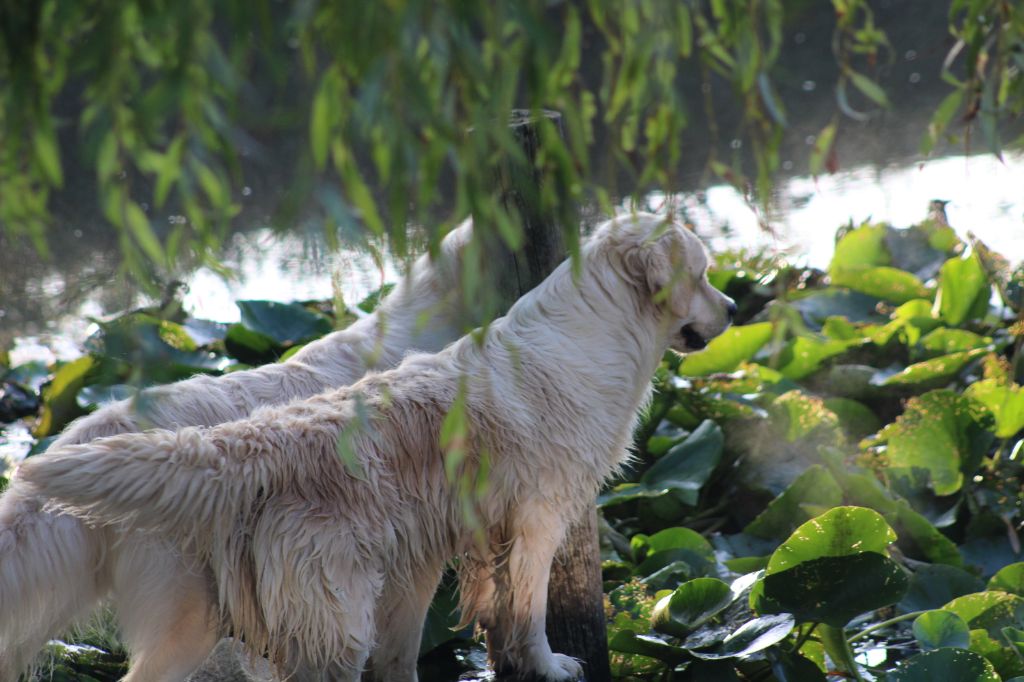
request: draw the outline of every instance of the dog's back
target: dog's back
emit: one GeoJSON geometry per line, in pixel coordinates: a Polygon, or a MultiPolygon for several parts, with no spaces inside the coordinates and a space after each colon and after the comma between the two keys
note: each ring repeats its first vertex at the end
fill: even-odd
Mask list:
{"type": "MultiPolygon", "coordinates": [[[[288,361],[219,377],[199,376],[170,385],[148,389],[136,398],[111,405],[72,423],[52,445],[54,449],[148,428],[174,429],[193,425],[212,425],[242,418],[259,406],[281,404],[355,381],[370,367],[394,366],[409,349],[436,350],[459,335],[450,297],[456,277],[459,254],[471,235],[471,225],[467,222],[443,240],[441,261],[422,257],[375,313],[304,347],[288,361]]],[[[168,579],[180,571],[178,552],[157,539],[138,537],[136,542],[119,544],[108,541],[109,530],[88,528],[77,518],[47,510],[47,500],[30,492],[16,476],[0,499],[0,680],[13,680],[48,638],[65,630],[73,621],[89,613],[109,590],[133,596],[122,599],[121,609],[135,608],[139,620],[152,622],[146,611],[167,616],[167,598],[139,588],[142,580],[157,581],[157,576],[138,576],[133,565],[166,566],[168,579]],[[142,603],[147,593],[164,606],[142,603]]],[[[126,635],[128,646],[144,646],[134,640],[129,622],[126,635]]],[[[205,592],[205,579],[199,578],[192,587],[205,592]]],[[[149,640],[161,638],[159,626],[149,640]]],[[[202,598],[181,603],[201,603],[202,598]]]]}

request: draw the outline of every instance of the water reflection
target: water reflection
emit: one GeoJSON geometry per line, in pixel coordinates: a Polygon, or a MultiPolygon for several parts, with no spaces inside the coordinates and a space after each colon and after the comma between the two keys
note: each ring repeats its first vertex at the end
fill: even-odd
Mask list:
{"type": "MultiPolygon", "coordinates": [[[[793,261],[825,268],[832,254],[836,229],[847,221],[880,220],[901,228],[921,221],[932,198],[950,200],[946,208],[950,223],[962,237],[969,231],[1015,263],[1024,257],[1024,154],[1007,154],[1002,162],[992,156],[953,156],[910,165],[863,166],[821,177],[793,177],[780,182],[768,222],[770,233],[761,226],[764,219],[733,187],[720,185],[671,197],[715,250],[742,247],[787,253],[793,261]]],[[[210,268],[201,268],[186,278],[185,308],[192,316],[228,322],[239,318],[236,299],[309,300],[341,296],[350,306],[397,275],[400,268],[386,257],[379,261],[367,252],[351,249],[329,254],[316,230],[283,234],[266,228],[234,234],[221,259],[236,274],[227,280],[210,268]]],[[[16,339],[13,361],[75,357],[80,342],[95,328],[88,320],[148,302],[126,282],[98,281],[105,271],[100,265],[65,280],[56,270],[41,277],[29,278],[21,291],[5,292],[0,308],[21,314],[0,320],[0,343],[16,339]]],[[[665,194],[649,194],[646,208],[663,209],[668,201],[665,194]]]]}
{"type": "Polygon", "coordinates": [[[232,238],[225,261],[237,275],[227,280],[210,268],[201,268],[187,279],[187,291],[183,300],[186,310],[195,317],[225,322],[238,321],[239,313],[235,300],[264,299],[286,301],[324,299],[340,295],[347,304],[353,305],[386,282],[394,281],[400,270],[393,261],[385,257],[379,262],[368,252],[345,248],[333,254],[326,252],[322,241],[315,235],[298,236],[278,234],[268,228],[236,235],[232,238]]]}
{"type": "MultiPolygon", "coordinates": [[[[778,208],[770,221],[771,234],[762,229],[758,215],[732,186],[714,186],[700,193],[681,194],[675,197],[700,234],[708,237],[712,249],[743,247],[767,249],[790,254],[795,262],[826,268],[833,252],[835,230],[849,219],[856,223],[866,220],[883,221],[900,228],[923,221],[931,199],[949,200],[945,210],[951,226],[964,238],[969,231],[1013,262],[1024,260],[1024,154],[1006,155],[1004,163],[990,156],[943,158],[909,166],[861,167],[819,178],[797,177],[785,181],[779,188],[776,200],[778,208]]],[[[650,202],[655,205],[665,197],[655,195],[650,202]]]]}

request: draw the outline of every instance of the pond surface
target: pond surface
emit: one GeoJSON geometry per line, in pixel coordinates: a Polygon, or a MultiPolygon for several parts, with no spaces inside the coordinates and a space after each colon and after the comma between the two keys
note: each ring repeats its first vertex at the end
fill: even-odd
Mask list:
{"type": "MultiPolygon", "coordinates": [[[[920,163],[857,167],[821,177],[791,177],[778,185],[773,213],[768,217],[769,232],[761,225],[762,217],[729,185],[716,185],[692,192],[648,196],[645,208],[664,209],[669,201],[679,207],[712,249],[745,248],[785,254],[791,261],[826,269],[832,252],[836,229],[848,221],[877,220],[903,228],[924,219],[931,199],[947,200],[947,219],[963,238],[970,232],[1015,263],[1024,260],[1024,154],[1007,154],[1002,161],[988,155],[943,157],[920,163]]],[[[381,265],[367,252],[347,250],[329,254],[316,231],[293,235],[264,228],[234,234],[226,246],[222,261],[235,272],[229,280],[205,266],[186,277],[185,309],[192,316],[224,322],[238,321],[239,313],[234,301],[244,299],[299,300],[328,299],[339,293],[351,305],[387,281],[393,281],[401,268],[385,258],[381,265]]],[[[117,294],[126,284],[112,280],[71,297],[72,304],[53,314],[52,302],[61,300],[68,288],[82,285],[52,277],[42,282],[24,304],[50,317],[24,320],[20,328],[0,325],[12,348],[12,361],[69,359],[79,354],[82,342],[96,327],[89,320],[149,302],[137,292],[127,300],[117,294]]]]}

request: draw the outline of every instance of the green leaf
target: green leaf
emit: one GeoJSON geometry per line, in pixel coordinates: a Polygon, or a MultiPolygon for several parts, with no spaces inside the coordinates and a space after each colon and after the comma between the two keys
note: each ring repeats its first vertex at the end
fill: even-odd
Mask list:
{"type": "Polygon", "coordinates": [[[684,637],[723,610],[737,598],[728,584],[715,578],[704,578],[690,580],[682,584],[671,593],[658,601],[652,613],[651,626],[655,630],[679,637],[684,637]]]}
{"type": "Polygon", "coordinates": [[[630,654],[636,654],[658,659],[672,665],[681,663],[689,658],[685,650],[667,643],[663,640],[649,635],[639,635],[630,630],[621,630],[612,636],[608,644],[609,648],[613,651],[630,654]]]}
{"type": "Polygon", "coordinates": [[[825,160],[832,148],[835,139],[837,128],[837,124],[833,121],[824,127],[816,137],[811,153],[809,161],[809,167],[811,175],[819,175],[824,167],[825,160]]]}
{"type": "Polygon", "coordinates": [[[872,410],[863,403],[847,398],[833,397],[824,399],[824,407],[836,415],[843,429],[853,441],[858,441],[865,437],[878,431],[882,426],[882,422],[872,410]]]}
{"type": "Polygon", "coordinates": [[[971,630],[984,629],[991,638],[998,640],[1001,636],[1001,628],[1020,624],[1020,617],[1024,608],[1024,599],[1014,594],[992,590],[956,597],[941,608],[957,614],[965,621],[971,630]]]}
{"type": "Polygon", "coordinates": [[[884,243],[887,228],[883,225],[864,225],[845,234],[836,245],[829,267],[830,274],[834,276],[837,272],[862,269],[876,266],[889,265],[890,257],[884,243]]]}
{"type": "Polygon", "coordinates": [[[734,371],[743,361],[749,361],[768,342],[773,332],[773,323],[765,322],[730,328],[710,342],[704,350],[686,355],[679,368],[680,374],[690,376],[702,376],[714,373],[734,371]]]}
{"type": "Polygon", "coordinates": [[[822,400],[798,390],[791,390],[781,395],[773,401],[770,407],[771,415],[781,424],[785,424],[786,441],[793,442],[807,437],[813,433],[825,431],[836,434],[838,427],[838,417],[826,408],[822,400]]]}
{"type": "Polygon", "coordinates": [[[1024,387],[1015,384],[1005,385],[994,379],[988,379],[971,384],[964,393],[967,397],[980,403],[994,416],[995,436],[1005,439],[1011,438],[1024,429],[1024,387]]]}
{"type": "Polygon", "coordinates": [[[691,654],[699,659],[712,660],[748,656],[771,647],[785,639],[792,631],[795,625],[793,615],[786,613],[758,617],[745,623],[714,647],[709,649],[690,649],[691,654]]]}
{"type": "Polygon", "coordinates": [[[987,353],[987,349],[981,348],[974,350],[954,353],[911,364],[898,373],[888,377],[880,383],[884,386],[910,386],[938,382],[952,378],[971,361],[987,353]]]}
{"type": "Polygon", "coordinates": [[[338,94],[337,81],[335,72],[331,70],[324,74],[314,96],[311,108],[310,128],[310,142],[314,160],[317,168],[321,170],[325,167],[330,146],[329,142],[332,128],[332,114],[338,94]]]}
{"type": "Polygon", "coordinates": [[[992,591],[1000,591],[1019,596],[1024,598],[1024,562],[1018,562],[1004,567],[997,572],[989,581],[985,589],[992,591]]]}
{"type": "Polygon", "coordinates": [[[228,327],[224,340],[225,348],[228,354],[244,363],[254,366],[274,361],[281,354],[281,346],[272,338],[259,332],[252,330],[241,324],[233,324],[228,327]]]}
{"type": "Polygon", "coordinates": [[[927,131],[922,140],[920,150],[922,154],[928,154],[933,150],[939,138],[946,129],[963,102],[965,92],[965,88],[959,88],[947,95],[936,109],[928,126],[927,131]]]}
{"type": "Polygon", "coordinates": [[[697,532],[685,527],[675,527],[660,531],[651,536],[640,534],[633,537],[630,542],[635,557],[639,563],[636,569],[636,575],[648,576],[676,561],[682,561],[690,567],[692,575],[703,575],[712,571],[715,563],[714,550],[708,541],[697,532]]]}
{"type": "MultiPolygon", "coordinates": [[[[908,502],[884,486],[874,474],[859,473],[844,462],[841,456],[836,458],[823,451],[823,456],[832,474],[843,490],[847,503],[870,508],[882,514],[893,526],[897,533],[900,546],[909,556],[924,558],[932,562],[960,566],[963,562],[956,545],[932,525],[930,521],[912,508],[908,502]]],[[[934,603],[934,607],[939,607],[955,594],[934,603]]],[[[970,588],[957,594],[975,591],[970,588]]]]}
{"type": "Polygon", "coordinates": [[[85,410],[95,409],[133,397],[137,392],[136,387],[121,384],[106,386],[87,385],[79,391],[76,400],[79,406],[85,410]]]}
{"type": "Polygon", "coordinates": [[[641,498],[656,498],[673,492],[681,502],[690,505],[697,505],[700,490],[720,462],[724,444],[724,438],[720,427],[710,420],[706,420],[681,442],[673,446],[644,473],[638,483],[619,485],[599,497],[599,505],[610,506],[641,498]]]}
{"type": "Polygon", "coordinates": [[[877,310],[879,301],[876,297],[845,289],[830,288],[816,291],[791,301],[790,305],[799,311],[809,327],[817,328],[830,317],[841,316],[850,322],[877,322],[883,319],[877,310]]]}
{"type": "Polygon", "coordinates": [[[64,365],[56,372],[53,379],[42,391],[43,411],[39,422],[33,432],[36,439],[56,434],[72,419],[84,413],[76,401],[77,393],[85,386],[87,374],[97,365],[91,356],[85,356],[64,365]]]}
{"type": "Polygon", "coordinates": [[[51,125],[37,125],[33,131],[32,140],[36,160],[48,183],[54,187],[61,187],[63,180],[63,176],[56,136],[51,125]]]}
{"type": "Polygon", "coordinates": [[[958,615],[952,612],[943,610],[932,610],[923,614],[914,620],[913,631],[915,637],[924,649],[928,650],[946,647],[968,648],[970,641],[969,629],[965,621],[958,615]]]}
{"type": "Polygon", "coordinates": [[[813,518],[814,514],[810,509],[839,506],[843,500],[842,491],[831,474],[819,465],[812,465],[796,479],[778,496],[749,524],[743,529],[744,533],[766,539],[782,539],[787,537],[800,525],[813,518]]]}
{"type": "Polygon", "coordinates": [[[983,590],[985,585],[980,578],[960,568],[953,566],[937,564],[927,564],[917,569],[911,577],[907,593],[900,604],[900,608],[908,612],[940,608],[955,598],[983,590]]]}
{"type": "Polygon", "coordinates": [[[842,557],[867,552],[882,553],[896,538],[896,534],[879,513],[873,510],[860,507],[844,506],[835,508],[799,526],[783,544],[773,553],[766,570],[768,575],[786,570],[802,563],[823,557],[842,557]]]}
{"type": "Polygon", "coordinates": [[[851,342],[831,339],[823,339],[804,336],[799,336],[786,346],[779,355],[779,370],[786,378],[798,380],[818,370],[824,361],[832,357],[842,354],[852,346],[861,344],[861,338],[851,342]]]}
{"type": "Polygon", "coordinates": [[[847,74],[857,89],[879,106],[889,108],[889,102],[884,90],[875,82],[862,74],[852,71],[848,71],[847,74]]]}
{"type": "Polygon", "coordinates": [[[939,285],[935,301],[935,310],[946,323],[952,326],[957,326],[970,319],[983,316],[987,310],[991,287],[977,253],[973,252],[963,258],[953,258],[946,261],[940,270],[939,285]]]}
{"type": "Polygon", "coordinates": [[[941,327],[930,332],[920,339],[919,345],[924,349],[939,355],[985,348],[992,344],[992,338],[976,334],[967,330],[941,327]]]}
{"type": "Polygon", "coordinates": [[[832,276],[832,285],[844,287],[897,304],[901,304],[914,299],[930,297],[930,293],[917,276],[899,269],[887,266],[878,266],[874,267],[849,268],[834,270],[832,276]]]}
{"type": "Polygon", "coordinates": [[[970,650],[985,657],[1002,678],[1006,678],[1024,674],[1024,661],[1021,657],[1012,639],[1013,626],[1006,626],[998,629],[998,636],[993,636],[987,629],[971,629],[970,634],[970,650]],[[1006,639],[1008,629],[1010,634],[1010,640],[1006,639]]]}
{"type": "Polygon", "coordinates": [[[954,648],[944,648],[918,654],[902,662],[895,671],[889,673],[886,678],[887,682],[936,682],[943,680],[962,682],[1001,682],[992,666],[985,658],[975,652],[954,648]]]}
{"type": "Polygon", "coordinates": [[[198,372],[218,372],[224,369],[226,361],[223,357],[207,351],[198,351],[192,338],[181,325],[142,313],[131,313],[101,325],[101,332],[88,342],[94,352],[105,357],[105,364],[130,368],[130,383],[163,383],[188,377],[198,372]]]}
{"type": "Polygon", "coordinates": [[[433,650],[445,643],[454,639],[466,639],[471,635],[472,629],[466,626],[460,631],[457,627],[459,623],[458,606],[458,594],[455,580],[445,580],[438,589],[437,593],[428,610],[421,638],[420,651],[421,655],[433,650]]]}
{"type": "Polygon", "coordinates": [[[938,495],[949,495],[960,489],[963,478],[961,466],[970,456],[969,428],[973,421],[968,400],[952,391],[941,389],[910,399],[902,415],[878,433],[878,441],[887,443],[885,454],[891,467],[910,468],[922,468],[929,472],[931,486],[938,495]]]}
{"type": "Polygon", "coordinates": [[[766,575],[751,593],[751,605],[760,613],[792,613],[798,622],[820,622],[836,627],[843,627],[857,616],[898,602],[907,590],[908,580],[905,571],[889,558],[872,550],[849,555],[822,557],[804,561],[786,570],[766,575]]]}
{"type": "MultiPolygon", "coordinates": [[[[770,659],[772,663],[772,671],[779,682],[826,682],[827,678],[818,663],[798,653],[793,653],[779,650],[773,653],[770,659]]],[[[818,644],[813,642],[809,643],[818,644]]]]}
{"type": "Polygon", "coordinates": [[[683,501],[688,504],[696,505],[699,491],[720,461],[724,443],[724,438],[721,428],[711,420],[706,420],[682,442],[674,446],[641,476],[641,484],[651,489],[674,490],[679,492],[683,501]]]}
{"type": "Polygon", "coordinates": [[[272,339],[281,346],[307,342],[331,332],[331,322],[325,317],[310,311],[298,304],[286,304],[272,301],[256,300],[243,300],[235,302],[241,311],[241,324],[246,328],[264,335],[272,339]]]}
{"type": "Polygon", "coordinates": [[[158,264],[165,262],[166,256],[158,238],[152,229],[149,219],[138,204],[134,202],[127,202],[124,206],[126,225],[136,242],[151,261],[158,264]]]}

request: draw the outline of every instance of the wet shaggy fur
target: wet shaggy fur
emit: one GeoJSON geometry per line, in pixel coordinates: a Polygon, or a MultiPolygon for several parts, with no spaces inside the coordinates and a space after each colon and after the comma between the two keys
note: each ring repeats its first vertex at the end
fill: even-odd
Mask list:
{"type": "MultiPolygon", "coordinates": [[[[180,551],[160,538],[133,534],[126,540],[120,530],[90,528],[74,517],[47,509],[46,502],[17,476],[0,499],[0,682],[12,682],[29,663],[46,640],[65,631],[71,622],[93,611],[100,599],[110,595],[117,609],[125,641],[135,661],[127,680],[143,682],[180,677],[200,664],[217,639],[211,574],[193,561],[183,562],[180,551]]],[[[354,382],[369,368],[394,367],[411,348],[435,352],[458,337],[450,296],[457,281],[457,258],[471,234],[468,222],[445,237],[439,259],[421,257],[374,314],[308,345],[286,362],[218,377],[202,376],[145,391],[139,400],[119,402],[72,423],[52,446],[57,449],[102,437],[159,427],[208,426],[245,417],[259,406],[281,404],[354,382]]]]}
{"type": "MultiPolygon", "coordinates": [[[[164,536],[208,562],[215,576],[224,632],[230,630],[298,679],[359,680],[374,649],[369,678],[391,682],[416,680],[416,653],[425,612],[445,564],[458,557],[465,619],[476,618],[487,631],[494,665],[554,680],[573,680],[581,673],[577,661],[552,652],[545,637],[546,592],[551,561],[570,520],[577,518],[625,457],[638,410],[648,398],[650,379],[666,347],[692,351],[726,328],[732,303],[705,279],[706,257],[700,241],[683,227],[648,214],[606,222],[584,246],[578,279],[566,262],[483,334],[466,337],[437,354],[409,356],[395,369],[368,377],[354,385],[280,407],[259,408],[250,418],[209,428],[187,428],[105,438],[86,445],[61,447],[25,462],[20,475],[24,484],[94,523],[110,523],[164,536]]],[[[152,679],[177,679],[154,670],[152,679]]]]}

